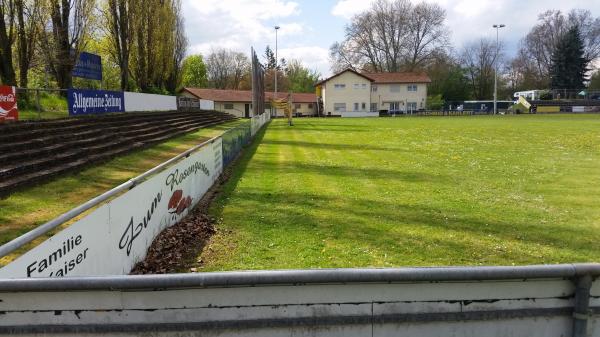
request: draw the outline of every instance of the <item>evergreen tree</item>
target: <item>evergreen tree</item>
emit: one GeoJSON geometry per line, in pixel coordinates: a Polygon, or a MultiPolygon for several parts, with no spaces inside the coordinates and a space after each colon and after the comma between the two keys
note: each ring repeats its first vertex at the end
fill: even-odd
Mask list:
{"type": "Polygon", "coordinates": [[[589,71],[588,67],[589,61],[584,55],[584,46],[579,27],[574,24],[562,37],[558,42],[552,56],[552,63],[550,68],[551,78],[551,85],[552,89],[581,89],[585,87],[584,83],[587,79],[585,74],[589,71]]]}

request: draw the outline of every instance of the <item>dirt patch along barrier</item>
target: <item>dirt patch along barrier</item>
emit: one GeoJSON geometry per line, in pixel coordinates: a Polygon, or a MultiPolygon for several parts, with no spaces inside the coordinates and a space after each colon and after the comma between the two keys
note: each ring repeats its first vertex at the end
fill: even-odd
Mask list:
{"type": "Polygon", "coordinates": [[[196,267],[204,263],[197,258],[210,241],[211,237],[217,232],[216,226],[216,219],[209,215],[209,209],[213,201],[223,193],[223,187],[232,177],[236,180],[240,177],[233,177],[234,169],[240,164],[244,169],[254,154],[264,135],[265,129],[263,129],[256,136],[251,143],[243,148],[228,166],[224,168],[223,172],[217,181],[206,193],[189,215],[177,224],[166,229],[157,236],[152,243],[144,260],[136,264],[131,272],[132,275],[155,274],[168,274],[182,272],[196,271],[196,267]]]}

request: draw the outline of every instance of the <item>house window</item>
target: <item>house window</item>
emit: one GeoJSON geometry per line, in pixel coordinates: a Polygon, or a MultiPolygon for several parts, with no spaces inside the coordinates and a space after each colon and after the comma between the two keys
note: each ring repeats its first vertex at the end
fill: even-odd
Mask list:
{"type": "Polygon", "coordinates": [[[313,104],[311,103],[309,104],[308,105],[308,109],[313,109],[313,104]]]}
{"type": "Polygon", "coordinates": [[[335,84],[334,87],[335,90],[344,90],[346,87],[346,85],[344,84],[335,84]]]}
{"type": "Polygon", "coordinates": [[[418,88],[417,85],[408,85],[407,87],[407,91],[410,92],[417,92],[418,88]]]}
{"type": "Polygon", "coordinates": [[[367,104],[366,103],[362,103],[361,108],[362,111],[366,111],[366,106],[367,104]]]}
{"type": "Polygon", "coordinates": [[[225,103],[224,105],[224,109],[227,110],[233,110],[234,108],[234,104],[232,103],[225,103]]]}
{"type": "Polygon", "coordinates": [[[389,103],[390,107],[389,110],[392,111],[399,111],[400,109],[400,102],[391,102],[389,103]]]}
{"type": "Polygon", "coordinates": [[[337,112],[346,112],[346,104],[344,103],[334,103],[334,111],[337,112]]]}
{"type": "Polygon", "coordinates": [[[354,103],[354,111],[359,111],[359,103],[354,103]]]}
{"type": "Polygon", "coordinates": [[[400,85],[396,85],[392,84],[394,85],[390,85],[390,92],[393,93],[400,93],[401,91],[401,87],[400,85]]]}
{"type": "Polygon", "coordinates": [[[371,111],[373,112],[378,111],[378,104],[376,103],[371,103],[371,111]]]}
{"type": "Polygon", "coordinates": [[[356,90],[360,89],[360,84],[355,83],[353,86],[354,90],[356,90]]]}
{"type": "Polygon", "coordinates": [[[371,88],[372,92],[377,92],[378,88],[376,85],[373,85],[371,88]]]}
{"type": "Polygon", "coordinates": [[[301,109],[301,104],[295,104],[295,109],[301,109]]]}
{"type": "Polygon", "coordinates": [[[367,84],[363,83],[362,85],[362,89],[365,90],[367,89],[367,84]]]}
{"type": "Polygon", "coordinates": [[[407,109],[409,112],[413,112],[417,110],[417,102],[408,102],[407,105],[407,109]]]}

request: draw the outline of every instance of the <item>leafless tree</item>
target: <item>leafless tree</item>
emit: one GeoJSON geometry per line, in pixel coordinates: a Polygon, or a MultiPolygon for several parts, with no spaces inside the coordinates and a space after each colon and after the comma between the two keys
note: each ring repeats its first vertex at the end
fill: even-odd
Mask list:
{"type": "Polygon", "coordinates": [[[428,62],[439,52],[443,52],[449,45],[449,30],[444,26],[445,14],[445,10],[436,4],[426,3],[424,2],[417,5],[413,8],[411,17],[409,19],[409,28],[410,34],[408,38],[408,57],[406,64],[408,70],[414,70],[423,66],[428,62]]]}
{"type": "Polygon", "coordinates": [[[463,49],[460,59],[463,66],[466,70],[472,89],[473,94],[476,99],[489,99],[493,94],[494,74],[496,62],[501,62],[503,46],[500,44],[498,50],[496,47],[496,42],[489,39],[481,39],[481,40],[467,44],[463,49]]]}
{"type": "Polygon", "coordinates": [[[447,47],[448,43],[448,28],[444,26],[445,12],[439,5],[423,3],[416,5],[407,0],[377,0],[369,10],[354,16],[350,24],[346,26],[344,41],[333,44],[330,50],[330,55],[334,70],[340,70],[347,67],[377,72],[394,72],[402,70],[413,70],[424,67],[433,57],[436,52],[447,47]]]}
{"type": "Polygon", "coordinates": [[[217,89],[239,89],[244,76],[249,72],[250,63],[248,58],[245,54],[225,49],[212,50],[206,60],[207,76],[209,81],[209,85],[217,89]]]}

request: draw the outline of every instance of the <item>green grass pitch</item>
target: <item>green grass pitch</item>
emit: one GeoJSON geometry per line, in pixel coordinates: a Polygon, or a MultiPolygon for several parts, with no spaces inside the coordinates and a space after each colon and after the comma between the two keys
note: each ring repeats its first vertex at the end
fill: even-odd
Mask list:
{"type": "Polygon", "coordinates": [[[354,119],[296,119],[294,127],[288,127],[283,119],[274,121],[242,158],[222,194],[211,208],[211,214],[218,219],[218,233],[203,254],[203,271],[302,268],[544,264],[600,261],[600,115],[538,116],[354,119]]]}

